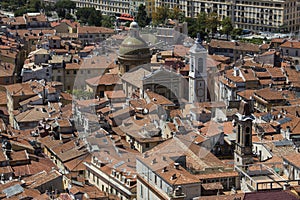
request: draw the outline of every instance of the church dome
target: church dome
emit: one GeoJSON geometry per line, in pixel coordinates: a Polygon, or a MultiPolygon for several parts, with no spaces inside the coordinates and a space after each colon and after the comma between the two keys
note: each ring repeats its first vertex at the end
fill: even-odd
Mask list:
{"type": "Polygon", "coordinates": [[[119,58],[132,58],[136,57],[141,58],[141,57],[145,58],[146,57],[150,57],[150,50],[148,44],[140,37],[139,32],[139,27],[137,22],[132,22],[130,25],[130,33],[128,37],[121,43],[119,50],[119,58]]]}
{"type": "Polygon", "coordinates": [[[131,21],[130,28],[139,28],[139,26],[137,22],[133,21],[132,23],[131,21]]]}

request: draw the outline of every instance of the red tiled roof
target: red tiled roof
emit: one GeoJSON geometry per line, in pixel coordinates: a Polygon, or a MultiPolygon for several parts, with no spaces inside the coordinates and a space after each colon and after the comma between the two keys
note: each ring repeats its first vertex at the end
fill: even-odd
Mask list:
{"type": "Polygon", "coordinates": [[[300,42],[298,41],[287,41],[280,45],[281,48],[292,48],[296,49],[300,48],[300,42]]]}
{"type": "Polygon", "coordinates": [[[88,26],[80,26],[82,27],[78,27],[78,34],[100,34],[98,33],[103,34],[112,34],[114,33],[114,29],[112,29],[104,27],[88,26]]]}
{"type": "Polygon", "coordinates": [[[92,86],[106,85],[110,85],[121,84],[120,78],[118,74],[103,74],[103,75],[92,78],[86,80],[86,83],[92,86]]]}

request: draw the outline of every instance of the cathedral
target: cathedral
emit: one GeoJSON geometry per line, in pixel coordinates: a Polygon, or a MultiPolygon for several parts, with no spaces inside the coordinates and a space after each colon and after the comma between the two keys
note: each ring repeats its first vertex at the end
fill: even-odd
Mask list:
{"type": "Polygon", "coordinates": [[[148,44],[142,38],[139,33],[139,25],[135,22],[131,22],[130,27],[129,36],[121,43],[118,54],[119,71],[124,83],[123,87],[127,96],[131,96],[133,90],[138,91],[140,96],[142,96],[146,90],[150,90],[163,96],[174,102],[174,103],[187,102],[191,103],[207,101],[208,97],[207,84],[207,50],[203,47],[199,36],[189,51],[189,59],[186,63],[189,67],[189,71],[188,76],[184,77],[177,71],[162,65],[152,64],[151,59],[152,55],[148,44]]]}

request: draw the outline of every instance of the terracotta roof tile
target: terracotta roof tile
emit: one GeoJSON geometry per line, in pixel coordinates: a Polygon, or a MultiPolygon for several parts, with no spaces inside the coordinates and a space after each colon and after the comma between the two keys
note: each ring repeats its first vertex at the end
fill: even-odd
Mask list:
{"type": "Polygon", "coordinates": [[[281,48],[288,48],[299,49],[300,47],[300,42],[298,41],[287,41],[280,45],[281,48]]]}
{"type": "Polygon", "coordinates": [[[210,46],[214,48],[234,49],[239,50],[246,51],[259,52],[259,46],[254,44],[249,43],[237,42],[226,41],[218,40],[214,40],[214,39],[209,43],[209,47],[210,46]]]}
{"type": "Polygon", "coordinates": [[[151,101],[152,102],[156,104],[163,105],[174,105],[174,103],[165,97],[156,93],[153,92],[149,90],[147,91],[146,92],[147,95],[151,101]]]}
{"type": "Polygon", "coordinates": [[[103,74],[103,75],[92,78],[86,80],[86,83],[92,86],[106,85],[110,85],[121,84],[121,82],[120,78],[118,74],[103,74]]]}
{"type": "Polygon", "coordinates": [[[254,92],[254,96],[256,95],[268,101],[269,100],[283,100],[284,98],[279,91],[269,88],[262,88],[264,89],[257,90],[254,92]]]}
{"type": "Polygon", "coordinates": [[[88,26],[82,26],[78,27],[78,34],[100,34],[98,33],[105,34],[111,34],[115,33],[114,29],[112,29],[104,27],[88,26]]]}

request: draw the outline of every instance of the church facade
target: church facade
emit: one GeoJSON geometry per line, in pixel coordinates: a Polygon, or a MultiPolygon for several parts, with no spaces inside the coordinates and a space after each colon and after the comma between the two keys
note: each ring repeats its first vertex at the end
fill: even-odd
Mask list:
{"type": "MultiPolygon", "coordinates": [[[[130,87],[139,92],[142,97],[145,90],[150,90],[167,98],[177,104],[181,102],[191,103],[207,101],[208,96],[207,85],[207,66],[206,62],[207,58],[207,50],[202,45],[202,43],[199,36],[189,51],[190,56],[189,59],[189,71],[188,78],[184,77],[178,72],[169,67],[163,66],[164,65],[158,66],[150,63],[151,61],[151,55],[150,50],[146,42],[140,37],[138,24],[136,22],[132,22],[130,26],[130,34],[122,43],[119,50],[118,60],[121,77],[123,75],[127,85],[131,83],[130,87]],[[140,74],[136,76],[139,73],[131,73],[140,69],[144,64],[148,64],[146,69],[148,73],[140,74]],[[136,75],[128,78],[128,74],[136,75]],[[138,82],[140,84],[133,85],[138,82]],[[140,81],[136,81],[137,78],[140,81]]],[[[126,90],[126,95],[131,96],[132,91],[126,90]]]]}

